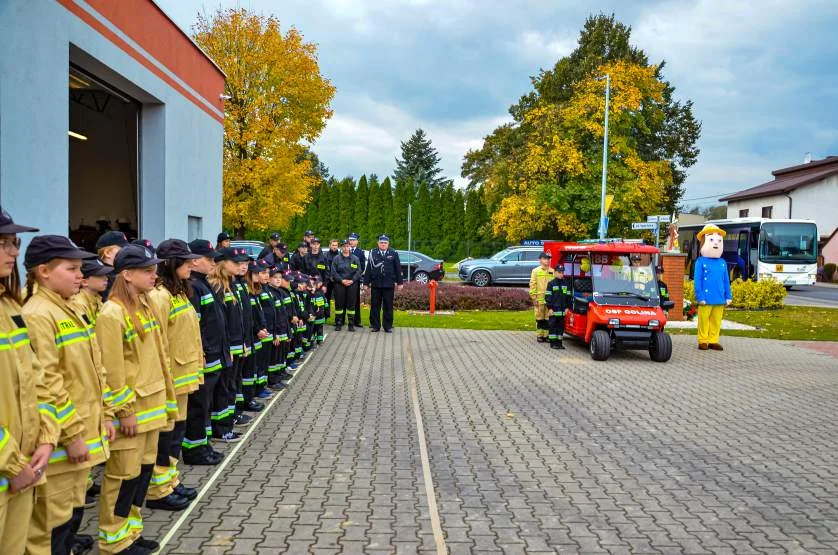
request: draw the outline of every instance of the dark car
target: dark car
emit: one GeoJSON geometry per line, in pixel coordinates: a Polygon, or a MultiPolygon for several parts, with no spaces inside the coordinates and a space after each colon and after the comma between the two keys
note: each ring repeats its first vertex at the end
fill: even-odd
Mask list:
{"type": "Polygon", "coordinates": [[[445,277],[445,272],[442,260],[437,260],[416,251],[411,251],[397,250],[401,264],[403,278],[407,281],[408,275],[408,268],[410,268],[410,280],[422,283],[427,283],[431,280],[441,281],[445,277]]]}

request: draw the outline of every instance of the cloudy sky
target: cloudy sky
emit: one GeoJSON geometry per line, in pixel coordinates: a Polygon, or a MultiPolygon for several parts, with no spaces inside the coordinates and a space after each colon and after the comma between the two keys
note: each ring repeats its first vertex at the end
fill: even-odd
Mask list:
{"type": "Polygon", "coordinates": [[[615,13],[618,19],[632,27],[632,43],[646,51],[653,63],[666,59],[665,76],[675,85],[678,98],[694,100],[696,117],[703,122],[700,162],[689,171],[686,205],[714,203],[718,196],[767,181],[772,169],[800,163],[807,151],[816,159],[838,154],[838,42],[834,35],[838,19],[838,3],[833,0],[646,0],[630,2],[591,0],[284,0],[156,0],[159,5],[184,29],[190,29],[197,12],[239,6],[258,12],[276,14],[284,27],[294,26],[319,47],[321,70],[336,86],[335,113],[314,148],[335,176],[391,175],[400,144],[418,127],[424,128],[440,152],[445,173],[461,184],[460,167],[465,151],[481,146],[483,137],[508,118],[507,108],[530,88],[529,78],[573,50],[584,20],[591,13],[615,13]]]}

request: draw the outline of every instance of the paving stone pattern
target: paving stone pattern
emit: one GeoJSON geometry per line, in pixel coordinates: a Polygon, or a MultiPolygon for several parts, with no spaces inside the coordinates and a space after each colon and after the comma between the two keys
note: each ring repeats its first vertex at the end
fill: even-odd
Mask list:
{"type": "MultiPolygon", "coordinates": [[[[446,547],[452,553],[838,553],[838,359],[787,343],[745,338],[723,338],[726,352],[698,352],[693,336],[674,336],[674,357],[666,364],[651,363],[645,352],[619,352],[606,362],[593,362],[584,348],[568,340],[568,350],[557,352],[535,343],[533,333],[398,328],[393,335],[332,332],[217,483],[167,547],[167,553],[435,553],[434,542],[407,379],[409,346],[415,368],[432,474],[446,547]]],[[[146,535],[161,537],[176,515],[156,511],[148,513],[146,535]]],[[[186,466],[187,484],[194,485],[199,476],[186,466]]]]}

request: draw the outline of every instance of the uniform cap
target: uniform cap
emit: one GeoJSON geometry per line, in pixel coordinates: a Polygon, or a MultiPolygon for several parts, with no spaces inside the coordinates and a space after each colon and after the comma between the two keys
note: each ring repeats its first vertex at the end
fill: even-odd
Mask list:
{"type": "Polygon", "coordinates": [[[378,239],[379,242],[384,241],[389,242],[389,237],[385,234],[383,234],[379,236],[378,239]]]}
{"type": "Polygon", "coordinates": [[[26,250],[24,260],[24,266],[29,269],[58,258],[77,260],[95,259],[96,255],[85,251],[81,249],[67,237],[58,235],[41,235],[33,238],[26,250]]]}
{"type": "Polygon", "coordinates": [[[128,244],[128,240],[124,233],[117,231],[107,231],[97,241],[95,247],[99,249],[114,245],[122,247],[128,244]]]}
{"type": "Polygon", "coordinates": [[[204,257],[215,258],[218,253],[213,247],[211,243],[207,240],[201,239],[196,239],[188,243],[189,250],[194,254],[204,257]]]}
{"type": "Polygon", "coordinates": [[[285,251],[287,251],[287,244],[281,242],[276,244],[274,248],[278,249],[284,252],[285,251]]]}
{"type": "Polygon", "coordinates": [[[0,207],[0,233],[5,234],[14,234],[24,232],[37,232],[39,229],[32,227],[15,224],[15,223],[9,214],[0,207]]]}
{"type": "Polygon", "coordinates": [[[229,240],[231,239],[230,235],[226,232],[222,232],[218,234],[217,239],[217,243],[220,243],[225,240],[229,240]]]}
{"type": "Polygon", "coordinates": [[[228,260],[236,262],[249,262],[250,258],[244,249],[233,247],[223,247],[225,248],[218,249],[214,258],[216,262],[228,260]]]}
{"type": "Polygon", "coordinates": [[[280,234],[276,232],[272,232],[274,233],[271,233],[270,238],[272,240],[279,241],[281,238],[280,234]]]}
{"type": "Polygon", "coordinates": [[[184,259],[197,259],[202,257],[202,255],[193,253],[187,243],[179,239],[167,239],[158,245],[157,253],[158,257],[165,259],[175,258],[184,259]]]}
{"type": "Polygon", "coordinates": [[[133,244],[129,244],[122,248],[115,258],[114,263],[114,271],[118,273],[128,269],[143,268],[159,264],[163,261],[156,258],[148,248],[133,244]]]}
{"type": "Polygon", "coordinates": [[[347,239],[342,239],[340,240],[339,241],[339,246],[343,246],[349,244],[349,240],[347,239]]]}
{"type": "Polygon", "coordinates": [[[103,276],[111,274],[113,271],[113,267],[105,264],[97,258],[83,261],[82,272],[84,279],[93,276],[103,276]]]}
{"type": "Polygon", "coordinates": [[[280,274],[283,272],[282,271],[279,267],[275,266],[271,266],[269,270],[270,276],[272,277],[276,275],[276,274],[280,274]]]}
{"type": "Polygon", "coordinates": [[[153,245],[151,241],[147,239],[136,239],[132,241],[131,240],[130,244],[141,246],[148,249],[152,252],[152,255],[156,255],[156,250],[153,245]]]}
{"type": "Polygon", "coordinates": [[[304,242],[306,241],[302,241],[298,244],[298,248],[308,247],[308,243],[304,242]]]}
{"type": "Polygon", "coordinates": [[[552,255],[548,252],[541,252],[539,255],[539,259],[551,259],[552,257],[552,255]]]}
{"type": "Polygon", "coordinates": [[[310,230],[306,230],[304,233],[304,236],[312,236],[314,235],[314,231],[310,230]]]}
{"type": "Polygon", "coordinates": [[[353,232],[348,235],[349,240],[350,239],[354,239],[358,241],[359,237],[358,233],[354,232],[353,232]]]}
{"type": "Polygon", "coordinates": [[[315,236],[311,239],[311,243],[317,243],[319,244],[321,242],[319,238],[315,236]]]}

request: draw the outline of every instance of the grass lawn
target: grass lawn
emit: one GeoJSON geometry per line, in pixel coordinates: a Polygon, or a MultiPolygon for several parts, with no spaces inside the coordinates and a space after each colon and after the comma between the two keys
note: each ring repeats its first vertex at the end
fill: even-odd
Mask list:
{"type": "MultiPolygon", "coordinates": [[[[727,310],[725,314],[726,319],[761,328],[756,330],[724,330],[722,335],[791,340],[815,340],[838,341],[838,309],[809,307],[788,306],[781,310],[752,311],[734,310],[727,310]]],[[[401,327],[527,331],[535,330],[532,310],[524,311],[463,311],[450,315],[439,314],[434,316],[409,313],[405,311],[396,311],[394,317],[394,326],[401,327]]],[[[670,329],[669,333],[695,335],[695,330],[683,329],[670,329]]],[[[366,327],[369,321],[369,307],[362,307],[362,321],[366,327]]]]}

